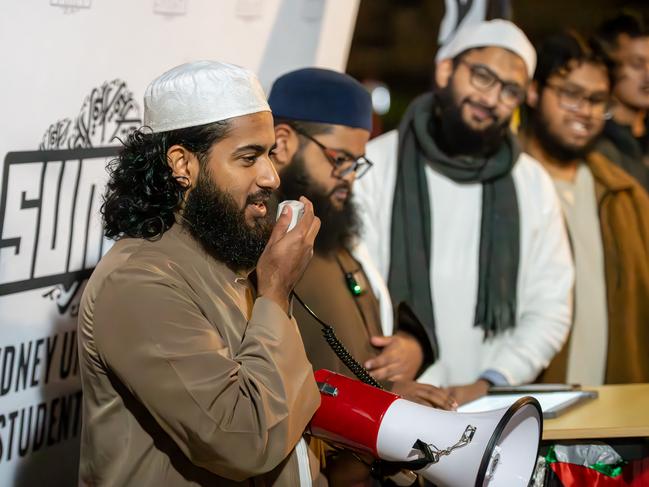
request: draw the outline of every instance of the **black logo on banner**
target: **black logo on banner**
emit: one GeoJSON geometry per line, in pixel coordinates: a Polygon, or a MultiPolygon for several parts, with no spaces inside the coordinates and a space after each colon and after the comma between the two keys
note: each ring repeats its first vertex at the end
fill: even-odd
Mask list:
{"type": "Polygon", "coordinates": [[[132,131],[142,124],[139,114],[139,108],[131,92],[124,81],[119,80],[104,83],[101,87],[94,88],[84,101],[79,115],[73,120],[63,119],[51,125],[44,135],[39,147],[42,150],[87,148],[98,147],[114,144],[116,136],[123,139],[132,131]]]}
{"type": "Polygon", "coordinates": [[[124,81],[114,80],[94,89],[86,98],[79,114],[74,120],[64,119],[52,124],[44,135],[38,151],[10,152],[5,156],[0,194],[0,296],[51,286],[42,296],[55,301],[61,314],[68,311],[75,295],[109,245],[103,234],[99,211],[106,177],[105,164],[117,155],[120,147],[106,147],[115,142],[115,137],[124,138],[141,124],[138,106],[124,81]]]}

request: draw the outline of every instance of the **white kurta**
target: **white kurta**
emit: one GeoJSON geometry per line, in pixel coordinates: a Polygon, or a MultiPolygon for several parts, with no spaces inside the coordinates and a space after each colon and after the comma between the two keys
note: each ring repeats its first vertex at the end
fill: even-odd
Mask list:
{"type": "MultiPolygon", "coordinates": [[[[532,381],[550,361],[566,340],[571,322],[572,308],[573,265],[560,207],[552,182],[539,163],[526,154],[522,154],[514,167],[513,176],[517,192],[520,215],[520,255],[518,280],[517,323],[515,329],[484,342],[482,329],[473,326],[478,284],[478,256],[481,220],[482,184],[459,184],[427,167],[426,174],[430,197],[432,218],[431,269],[432,296],[440,354],[439,360],[425,372],[420,379],[438,385],[473,383],[485,370],[493,370],[503,375],[511,385],[532,381]]],[[[356,183],[355,192],[363,221],[363,238],[382,276],[387,280],[390,262],[391,213],[396,179],[398,133],[393,131],[370,141],[366,156],[376,164],[370,172],[356,183]]]]}

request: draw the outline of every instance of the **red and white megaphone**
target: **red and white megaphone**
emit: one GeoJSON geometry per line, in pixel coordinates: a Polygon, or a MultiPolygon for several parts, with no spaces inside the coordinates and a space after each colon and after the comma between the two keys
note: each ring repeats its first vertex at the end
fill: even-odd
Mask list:
{"type": "Polygon", "coordinates": [[[378,459],[396,463],[402,468],[413,470],[440,487],[453,486],[526,487],[533,473],[542,433],[542,412],[538,401],[530,397],[522,398],[508,408],[479,413],[461,413],[439,410],[412,402],[394,394],[326,370],[319,370],[314,373],[321,392],[321,405],[310,422],[310,429],[313,436],[326,439],[358,451],[368,453],[378,459]]]}

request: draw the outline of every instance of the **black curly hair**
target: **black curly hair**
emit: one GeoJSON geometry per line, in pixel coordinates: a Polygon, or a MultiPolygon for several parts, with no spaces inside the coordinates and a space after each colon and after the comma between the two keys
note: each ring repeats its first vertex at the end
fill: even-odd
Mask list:
{"type": "Polygon", "coordinates": [[[227,135],[230,126],[226,120],[198,126],[157,133],[152,133],[146,126],[129,134],[118,157],[110,162],[107,167],[110,177],[104,196],[104,200],[101,210],[103,216],[105,235],[109,238],[131,237],[149,239],[158,239],[174,224],[174,213],[180,208],[186,188],[173,174],[167,160],[167,150],[174,145],[181,145],[196,155],[201,165],[205,163],[212,146],[227,135]]]}
{"type": "Polygon", "coordinates": [[[537,47],[537,64],[533,79],[542,87],[546,85],[549,78],[555,75],[565,75],[577,66],[585,63],[601,66],[605,71],[611,87],[614,85],[612,75],[614,66],[611,60],[605,54],[600,45],[593,39],[585,39],[578,33],[572,30],[567,30],[552,35],[544,39],[537,47]]]}

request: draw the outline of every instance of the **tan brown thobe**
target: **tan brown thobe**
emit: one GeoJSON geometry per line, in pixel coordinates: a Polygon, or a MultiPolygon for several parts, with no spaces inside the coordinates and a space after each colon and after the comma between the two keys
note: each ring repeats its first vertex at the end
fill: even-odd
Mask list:
{"type": "MultiPolygon", "coordinates": [[[[294,449],[319,403],[319,395],[296,324],[275,302],[262,297],[254,299],[249,281],[206,254],[180,224],[176,224],[158,240],[121,239],[99,263],[84,292],[79,318],[79,344],[83,399],[83,424],[81,444],[80,479],[83,486],[222,486],[226,485],[299,486],[298,460],[294,449]]],[[[319,483],[317,461],[311,461],[311,476],[319,483]]]]}

